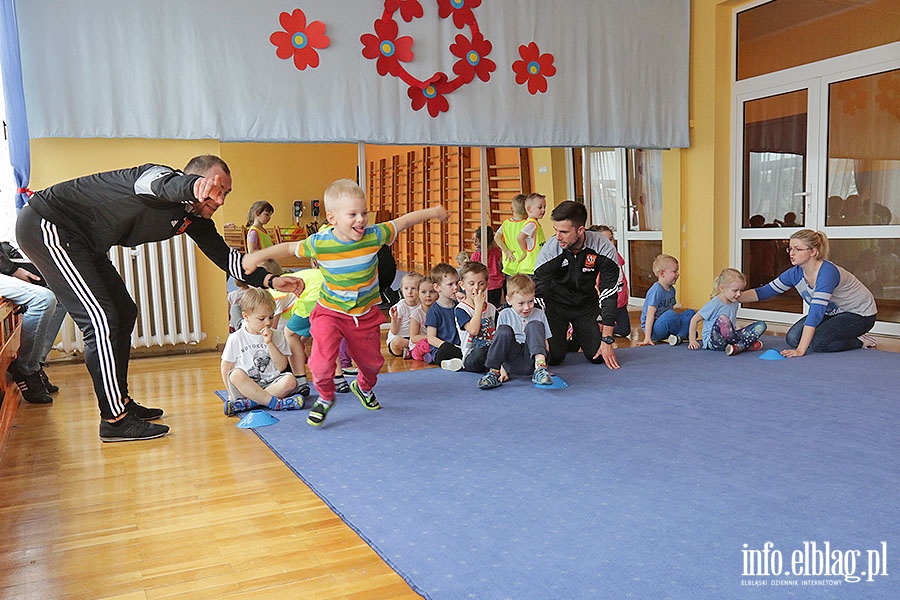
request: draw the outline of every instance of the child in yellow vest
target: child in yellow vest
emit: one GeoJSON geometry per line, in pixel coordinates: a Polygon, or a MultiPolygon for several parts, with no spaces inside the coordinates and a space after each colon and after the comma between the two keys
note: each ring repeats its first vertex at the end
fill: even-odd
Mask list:
{"type": "Polygon", "coordinates": [[[247,234],[247,251],[251,252],[272,246],[273,242],[271,237],[265,228],[271,219],[274,212],[274,208],[268,201],[260,200],[252,204],[249,211],[246,225],[248,229],[247,234]]]}
{"type": "Polygon", "coordinates": [[[512,200],[512,217],[503,221],[494,238],[496,244],[502,252],[502,271],[508,278],[518,273],[520,257],[516,251],[520,249],[517,240],[519,234],[526,223],[525,201],[527,196],[523,194],[517,194],[512,200]]]}

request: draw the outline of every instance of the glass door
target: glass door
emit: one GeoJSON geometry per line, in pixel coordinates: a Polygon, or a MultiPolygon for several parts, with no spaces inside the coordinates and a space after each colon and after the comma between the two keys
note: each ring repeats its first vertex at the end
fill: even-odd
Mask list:
{"type": "Polygon", "coordinates": [[[589,209],[589,225],[605,225],[613,229],[619,252],[623,257],[628,278],[631,301],[639,305],[656,278],[652,275],[652,262],[662,249],[662,153],[658,150],[588,148],[583,150],[584,180],[584,197],[589,209]]]}
{"type": "MultiPolygon", "coordinates": [[[[778,73],[738,83],[735,103],[734,192],[733,197],[735,237],[733,263],[740,265],[752,288],[766,283],[791,266],[786,250],[788,237],[803,227],[825,232],[830,241],[830,260],[854,274],[873,292],[879,309],[876,333],[900,334],[900,102],[900,61],[888,49],[868,50],[864,56],[841,57],[800,68],[797,73],[778,73]]],[[[793,290],[743,310],[741,316],[791,323],[806,309],[798,294],[793,290]]]]}

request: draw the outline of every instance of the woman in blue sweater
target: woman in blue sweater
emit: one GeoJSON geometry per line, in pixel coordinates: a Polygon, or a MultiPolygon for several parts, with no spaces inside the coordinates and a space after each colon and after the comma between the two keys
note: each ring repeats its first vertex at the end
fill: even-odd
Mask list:
{"type": "Polygon", "coordinates": [[[828,238],[824,233],[804,228],[791,236],[788,249],[792,266],[767,285],[743,292],[740,299],[742,303],[764,300],[795,287],[808,307],[808,314],[795,323],[786,334],[786,342],[789,348],[782,351],[782,355],[789,357],[803,356],[807,352],[836,352],[860,348],[864,345],[860,338],[875,325],[877,310],[873,294],[851,273],[827,260],[829,247],[828,238]]]}

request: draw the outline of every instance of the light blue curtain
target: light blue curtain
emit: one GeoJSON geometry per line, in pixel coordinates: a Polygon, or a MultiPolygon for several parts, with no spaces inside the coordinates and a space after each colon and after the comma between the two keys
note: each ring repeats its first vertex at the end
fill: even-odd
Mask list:
{"type": "Polygon", "coordinates": [[[0,67],[2,71],[10,158],[18,191],[15,196],[16,207],[21,208],[27,201],[26,191],[30,176],[30,147],[23,85],[15,0],[0,0],[2,33],[0,37],[0,67]]]}

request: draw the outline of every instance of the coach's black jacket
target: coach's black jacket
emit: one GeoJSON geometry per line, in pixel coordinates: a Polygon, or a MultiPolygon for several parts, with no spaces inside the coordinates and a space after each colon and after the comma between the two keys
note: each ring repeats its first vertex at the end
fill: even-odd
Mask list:
{"type": "Polygon", "coordinates": [[[229,275],[258,287],[262,286],[266,271],[258,268],[252,275],[246,275],[241,266],[241,254],[227,245],[217,230],[213,221],[187,212],[195,201],[193,186],[199,175],[188,175],[166,166],[148,164],[137,167],[94,174],[60,183],[35,193],[29,201],[31,208],[44,219],[82,238],[90,249],[98,253],[105,253],[114,245],[131,247],[148,242],[164,240],[185,232],[197,243],[203,253],[229,275]]]}
{"type": "Polygon", "coordinates": [[[617,296],[622,284],[617,252],[614,245],[601,232],[585,231],[584,248],[576,254],[567,249],[562,249],[555,237],[549,239],[542,247],[537,257],[535,270],[536,294],[544,300],[546,306],[553,306],[553,311],[561,313],[580,313],[590,310],[599,310],[603,325],[614,326],[617,309],[617,296]],[[600,291],[599,296],[597,289],[598,275],[600,279],[600,291]]]}

